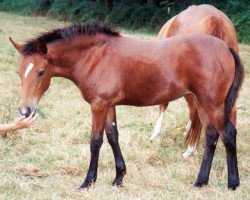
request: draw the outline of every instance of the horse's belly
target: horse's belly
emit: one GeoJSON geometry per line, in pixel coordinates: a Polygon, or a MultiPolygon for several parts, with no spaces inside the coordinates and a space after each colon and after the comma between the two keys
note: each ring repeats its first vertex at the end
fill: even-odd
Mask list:
{"type": "Polygon", "coordinates": [[[163,87],[159,89],[153,89],[149,90],[139,89],[135,91],[128,93],[126,93],[125,98],[121,104],[124,105],[143,106],[149,106],[163,104],[177,99],[185,95],[186,94],[186,90],[183,88],[174,87],[172,88],[167,87],[163,87]]]}

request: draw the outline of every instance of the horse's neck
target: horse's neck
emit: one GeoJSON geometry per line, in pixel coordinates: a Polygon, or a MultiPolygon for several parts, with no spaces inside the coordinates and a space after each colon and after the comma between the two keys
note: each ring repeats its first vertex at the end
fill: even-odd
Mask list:
{"type": "Polygon", "coordinates": [[[96,36],[90,36],[80,37],[75,40],[70,41],[66,42],[58,43],[51,45],[49,49],[50,55],[50,59],[52,63],[53,67],[53,76],[58,77],[63,77],[72,80],[73,82],[77,82],[79,78],[85,74],[86,69],[84,69],[85,65],[90,65],[96,63],[95,61],[100,57],[97,52],[93,48],[98,46],[98,52],[103,47],[108,40],[107,36],[98,35],[96,36]]]}

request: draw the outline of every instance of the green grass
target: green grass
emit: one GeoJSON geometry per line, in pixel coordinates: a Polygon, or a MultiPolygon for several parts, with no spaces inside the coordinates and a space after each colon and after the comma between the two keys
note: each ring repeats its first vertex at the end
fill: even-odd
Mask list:
{"type": "MultiPolygon", "coordinates": [[[[10,133],[8,138],[0,139],[0,199],[42,199],[147,199],[249,199],[250,193],[250,146],[250,98],[250,46],[240,44],[240,53],[246,68],[246,78],[237,104],[238,110],[238,154],[241,185],[237,191],[233,192],[227,190],[227,171],[225,167],[225,151],[223,145],[219,141],[211,172],[209,185],[200,190],[193,189],[192,186],[198,174],[203,150],[203,136],[200,144],[198,154],[187,159],[182,159],[181,154],[186,150],[183,134],[188,115],[185,102],[181,99],[172,103],[166,113],[162,134],[152,144],[149,140],[158,112],[158,107],[139,108],[124,106],[118,107],[117,111],[120,136],[120,143],[127,167],[127,174],[124,180],[124,187],[118,188],[111,186],[115,173],[114,161],[111,149],[107,142],[106,137],[100,153],[98,179],[96,183],[90,190],[80,193],[75,190],[81,184],[85,177],[88,167],[90,155],[89,150],[89,139],[91,128],[91,122],[90,107],[82,98],[77,88],[70,81],[59,78],[53,79],[50,89],[42,99],[39,106],[44,116],[39,118],[37,128],[10,133]]],[[[18,105],[21,94],[20,80],[16,72],[18,64],[21,58],[11,45],[8,39],[11,35],[15,40],[22,42],[47,28],[51,28],[65,25],[60,22],[40,17],[38,18],[26,17],[0,12],[0,122],[9,122],[18,117],[18,105]]],[[[127,34],[133,37],[146,39],[156,37],[152,35],[128,32],[127,34]]]]}

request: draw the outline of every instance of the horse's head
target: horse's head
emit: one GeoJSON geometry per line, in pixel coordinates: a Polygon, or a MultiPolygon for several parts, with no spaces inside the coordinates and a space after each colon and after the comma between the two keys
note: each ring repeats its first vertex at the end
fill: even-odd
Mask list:
{"type": "Polygon", "coordinates": [[[48,88],[50,84],[51,77],[51,73],[50,68],[48,62],[46,58],[47,50],[46,44],[42,41],[36,41],[36,53],[28,55],[23,51],[24,45],[19,44],[10,38],[10,40],[13,45],[19,52],[23,58],[20,64],[18,69],[18,73],[22,81],[22,97],[20,102],[20,106],[19,110],[21,115],[28,117],[32,112],[36,110],[38,102],[43,94],[48,88]]]}

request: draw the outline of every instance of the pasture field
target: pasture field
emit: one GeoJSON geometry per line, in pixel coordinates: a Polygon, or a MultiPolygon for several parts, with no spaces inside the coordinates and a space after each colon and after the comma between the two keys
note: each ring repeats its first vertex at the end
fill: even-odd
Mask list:
{"type": "MultiPolygon", "coordinates": [[[[246,74],[245,81],[237,104],[238,112],[238,160],[241,182],[241,186],[234,192],[227,190],[227,173],[224,146],[219,142],[214,159],[208,186],[199,190],[192,188],[198,174],[204,147],[204,133],[202,136],[197,155],[185,159],[180,155],[186,150],[183,134],[188,115],[186,103],[181,99],[170,104],[169,108],[166,112],[162,134],[151,143],[149,139],[158,114],[158,107],[137,108],[135,107],[121,106],[117,108],[117,116],[121,147],[127,167],[127,174],[124,179],[124,185],[121,189],[111,186],[115,173],[114,158],[106,137],[100,153],[98,177],[96,184],[88,190],[80,193],[76,189],[83,181],[87,172],[90,157],[89,146],[89,140],[91,128],[90,106],[82,99],[79,91],[70,81],[60,78],[54,78],[49,90],[40,102],[40,116],[36,128],[10,133],[8,137],[0,139],[0,199],[12,200],[29,199],[36,200],[57,199],[111,199],[115,200],[142,199],[222,199],[233,200],[250,198],[250,101],[250,46],[242,44],[240,48],[240,54],[245,66],[246,74]]],[[[0,122],[12,122],[18,115],[18,106],[21,94],[20,80],[16,72],[18,64],[21,58],[7,39],[11,36],[14,40],[23,42],[45,29],[66,25],[61,22],[44,18],[26,17],[0,12],[0,122]]],[[[153,35],[145,35],[138,33],[129,33],[124,31],[132,37],[148,39],[156,36],[153,35]]]]}

